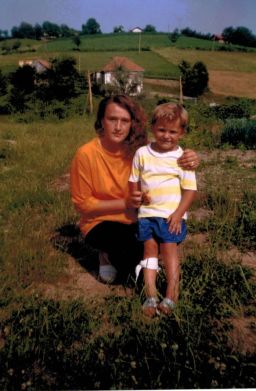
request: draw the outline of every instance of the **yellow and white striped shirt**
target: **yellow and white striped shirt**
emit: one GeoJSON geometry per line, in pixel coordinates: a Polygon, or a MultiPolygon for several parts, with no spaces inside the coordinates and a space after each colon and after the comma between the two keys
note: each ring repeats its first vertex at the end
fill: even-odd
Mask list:
{"type": "MultiPolygon", "coordinates": [[[[141,182],[141,189],[143,192],[147,191],[152,203],[148,205],[141,205],[138,212],[138,217],[161,217],[166,218],[178,208],[182,195],[182,189],[191,190],[197,190],[195,171],[187,171],[178,166],[177,159],[182,155],[183,151],[179,145],[177,150],[160,153],[152,149],[150,144],[137,149],[133,161],[131,174],[129,180],[131,182],[141,182]]],[[[183,218],[187,218],[186,212],[183,218]]]]}

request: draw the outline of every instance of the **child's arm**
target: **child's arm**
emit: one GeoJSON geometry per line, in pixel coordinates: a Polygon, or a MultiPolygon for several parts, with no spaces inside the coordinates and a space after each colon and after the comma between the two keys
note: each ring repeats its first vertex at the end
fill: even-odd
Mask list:
{"type": "Polygon", "coordinates": [[[181,223],[182,217],[187,210],[188,210],[195,198],[196,192],[196,190],[183,190],[182,193],[182,197],[179,205],[177,209],[168,217],[167,221],[169,224],[169,228],[170,232],[173,232],[177,234],[181,232],[181,223]]]}

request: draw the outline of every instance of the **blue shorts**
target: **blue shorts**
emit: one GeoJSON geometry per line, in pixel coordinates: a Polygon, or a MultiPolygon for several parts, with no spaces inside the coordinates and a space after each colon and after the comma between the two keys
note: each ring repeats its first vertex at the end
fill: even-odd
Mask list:
{"type": "Polygon", "coordinates": [[[149,217],[147,218],[139,218],[138,223],[138,230],[137,239],[143,242],[152,238],[153,238],[159,243],[181,243],[186,238],[187,230],[185,220],[182,220],[181,233],[178,234],[169,232],[169,224],[167,223],[167,219],[159,217],[149,217]]]}

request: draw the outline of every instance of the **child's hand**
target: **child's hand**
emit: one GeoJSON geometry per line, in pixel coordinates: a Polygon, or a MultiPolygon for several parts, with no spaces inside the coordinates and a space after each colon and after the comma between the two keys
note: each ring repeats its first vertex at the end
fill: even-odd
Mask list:
{"type": "Polygon", "coordinates": [[[134,208],[139,208],[142,202],[142,192],[137,190],[130,193],[126,200],[126,205],[127,209],[134,208]]]}
{"type": "Polygon", "coordinates": [[[174,212],[167,218],[167,223],[169,223],[169,231],[172,233],[178,234],[181,233],[181,226],[182,218],[178,213],[174,212]]]}
{"type": "Polygon", "coordinates": [[[147,205],[149,205],[151,202],[151,197],[149,195],[149,191],[146,191],[142,193],[142,204],[147,205]]]}

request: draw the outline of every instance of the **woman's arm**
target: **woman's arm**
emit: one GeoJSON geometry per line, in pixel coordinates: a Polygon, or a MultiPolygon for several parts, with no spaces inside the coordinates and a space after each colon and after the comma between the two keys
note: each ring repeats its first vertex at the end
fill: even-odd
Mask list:
{"type": "Polygon", "coordinates": [[[128,209],[136,208],[139,200],[141,199],[140,192],[134,192],[130,194],[125,198],[104,200],[96,198],[93,194],[92,185],[92,175],[89,163],[86,157],[82,156],[78,153],[73,160],[71,168],[71,192],[72,200],[77,211],[85,215],[89,218],[98,216],[124,212],[128,209]]]}
{"type": "Polygon", "coordinates": [[[193,170],[197,169],[200,163],[200,160],[198,154],[194,151],[190,149],[185,149],[183,155],[178,159],[178,163],[183,169],[188,170],[193,170]]]}

